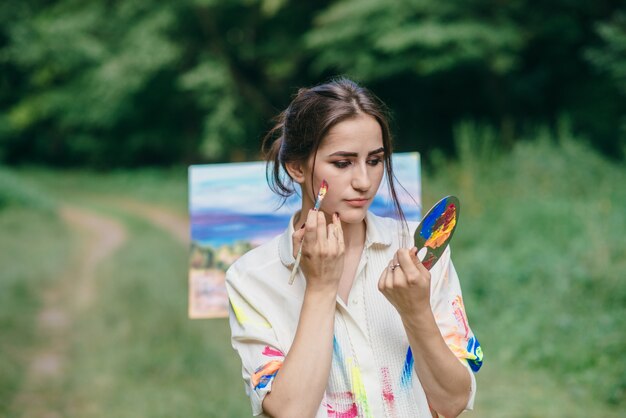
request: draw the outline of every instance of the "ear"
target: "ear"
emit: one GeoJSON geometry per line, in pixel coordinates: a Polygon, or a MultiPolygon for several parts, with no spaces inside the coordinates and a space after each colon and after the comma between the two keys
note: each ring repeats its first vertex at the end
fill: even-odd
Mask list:
{"type": "Polygon", "coordinates": [[[285,167],[290,177],[297,183],[302,184],[305,182],[305,163],[301,161],[294,161],[285,163],[285,167]]]}

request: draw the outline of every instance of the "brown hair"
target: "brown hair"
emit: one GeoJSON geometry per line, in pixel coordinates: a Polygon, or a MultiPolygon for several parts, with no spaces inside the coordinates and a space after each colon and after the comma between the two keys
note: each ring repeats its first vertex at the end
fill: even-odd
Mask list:
{"type": "MultiPolygon", "coordinates": [[[[394,184],[397,180],[393,174],[391,155],[392,151],[392,137],[388,121],[388,113],[384,104],[368,90],[351,80],[341,77],[311,88],[300,88],[287,108],[275,118],[276,124],[267,134],[263,141],[262,150],[267,161],[266,172],[267,181],[271,189],[285,200],[295,192],[293,181],[287,173],[285,163],[296,161],[306,161],[310,155],[314,155],[313,167],[317,152],[323,139],[332,127],[345,120],[361,114],[366,114],[375,118],[381,127],[384,151],[384,160],[389,188],[397,214],[406,226],[406,219],[399,203],[394,184]]],[[[315,196],[314,189],[311,196],[315,196]]]]}

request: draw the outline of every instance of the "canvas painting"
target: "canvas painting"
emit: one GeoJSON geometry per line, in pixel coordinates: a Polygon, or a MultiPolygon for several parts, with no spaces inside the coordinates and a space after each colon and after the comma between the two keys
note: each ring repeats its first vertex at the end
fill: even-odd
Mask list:
{"type": "MultiPolygon", "coordinates": [[[[292,214],[299,209],[300,196],[294,194],[284,205],[280,206],[280,199],[272,193],[266,182],[265,162],[260,162],[195,165],[189,167],[189,207],[191,231],[191,245],[189,259],[189,318],[219,318],[228,316],[228,299],[224,282],[226,269],[241,255],[284,231],[292,214]]],[[[402,187],[395,188],[408,221],[420,221],[422,211],[421,200],[420,158],[418,153],[397,153],[392,156],[395,176],[402,187]]],[[[385,178],[369,210],[380,216],[394,217],[395,213],[385,178]]]]}

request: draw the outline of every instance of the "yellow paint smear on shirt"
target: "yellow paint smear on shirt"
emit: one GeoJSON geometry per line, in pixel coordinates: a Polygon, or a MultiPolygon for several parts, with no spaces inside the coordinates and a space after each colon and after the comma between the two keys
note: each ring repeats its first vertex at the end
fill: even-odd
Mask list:
{"type": "Polygon", "coordinates": [[[359,369],[353,362],[352,358],[348,358],[348,366],[351,372],[352,388],[355,400],[361,412],[363,417],[371,417],[371,415],[367,399],[367,395],[363,384],[361,374],[359,369]]]}
{"type": "Polygon", "coordinates": [[[456,332],[451,332],[451,333],[444,335],[444,339],[450,350],[454,353],[457,358],[462,359],[468,359],[472,360],[476,357],[471,353],[466,350],[468,349],[462,348],[468,343],[456,332]]]}
{"type": "Polygon", "coordinates": [[[465,349],[455,344],[449,344],[449,346],[450,350],[454,353],[459,360],[466,359],[472,360],[476,360],[477,358],[475,355],[469,352],[465,349]]]}
{"type": "Polygon", "coordinates": [[[271,328],[271,326],[266,320],[256,321],[250,320],[248,316],[241,307],[237,306],[232,300],[230,302],[234,313],[237,320],[240,325],[244,325],[249,324],[260,326],[266,328],[271,328]]]}

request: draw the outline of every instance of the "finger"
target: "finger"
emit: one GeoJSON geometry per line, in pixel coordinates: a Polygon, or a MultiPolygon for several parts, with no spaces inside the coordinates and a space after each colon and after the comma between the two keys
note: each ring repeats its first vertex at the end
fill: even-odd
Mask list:
{"type": "Polygon", "coordinates": [[[304,238],[304,248],[310,248],[314,245],[317,240],[317,212],[310,209],[307,215],[304,238]]]}
{"type": "Polygon", "coordinates": [[[419,271],[423,274],[430,274],[429,271],[423,264],[419,259],[417,255],[418,251],[419,251],[417,247],[413,247],[410,252],[411,259],[414,264],[419,271]]]}
{"type": "Polygon", "coordinates": [[[383,292],[385,290],[386,284],[386,277],[389,272],[389,266],[387,266],[387,267],[382,270],[384,271],[382,271],[378,281],[378,288],[380,292],[383,292]]]}
{"type": "Polygon", "coordinates": [[[392,276],[393,280],[392,283],[393,287],[398,288],[403,288],[407,287],[407,279],[405,274],[403,270],[402,269],[402,265],[400,265],[393,270],[392,276]]]}
{"type": "Polygon", "coordinates": [[[335,225],[335,229],[338,246],[339,252],[343,253],[345,249],[343,232],[342,227],[342,226],[339,214],[336,211],[333,217],[333,224],[335,225]]]}
{"type": "Polygon", "coordinates": [[[394,275],[396,267],[393,267],[396,263],[394,258],[386,270],[387,273],[385,283],[385,287],[388,289],[393,289],[394,285],[394,275]]]}
{"type": "Polygon", "coordinates": [[[336,228],[334,223],[331,223],[327,225],[327,237],[329,242],[333,242],[336,243],[336,228]]]}
{"type": "Polygon", "coordinates": [[[400,249],[397,253],[405,281],[409,283],[417,283],[417,278],[421,273],[417,267],[414,262],[414,255],[412,258],[411,253],[413,249],[400,249]]]}
{"type": "Polygon", "coordinates": [[[336,233],[336,228],[334,224],[335,223],[331,223],[327,225],[327,247],[329,251],[329,253],[334,254],[336,254],[338,246],[337,242],[336,233]]]}
{"type": "Polygon", "coordinates": [[[328,239],[327,232],[327,226],[324,212],[320,211],[316,211],[317,217],[317,237],[318,241],[322,243],[326,243],[328,239]]]}
{"type": "Polygon", "coordinates": [[[391,272],[391,265],[392,267],[391,261],[382,271],[378,281],[378,287],[379,291],[383,292],[386,290],[387,286],[387,279],[391,272]]]}
{"type": "Polygon", "coordinates": [[[305,232],[304,228],[301,228],[293,233],[292,236],[292,244],[294,257],[296,257],[300,246],[303,241],[304,236],[305,232]]]}

